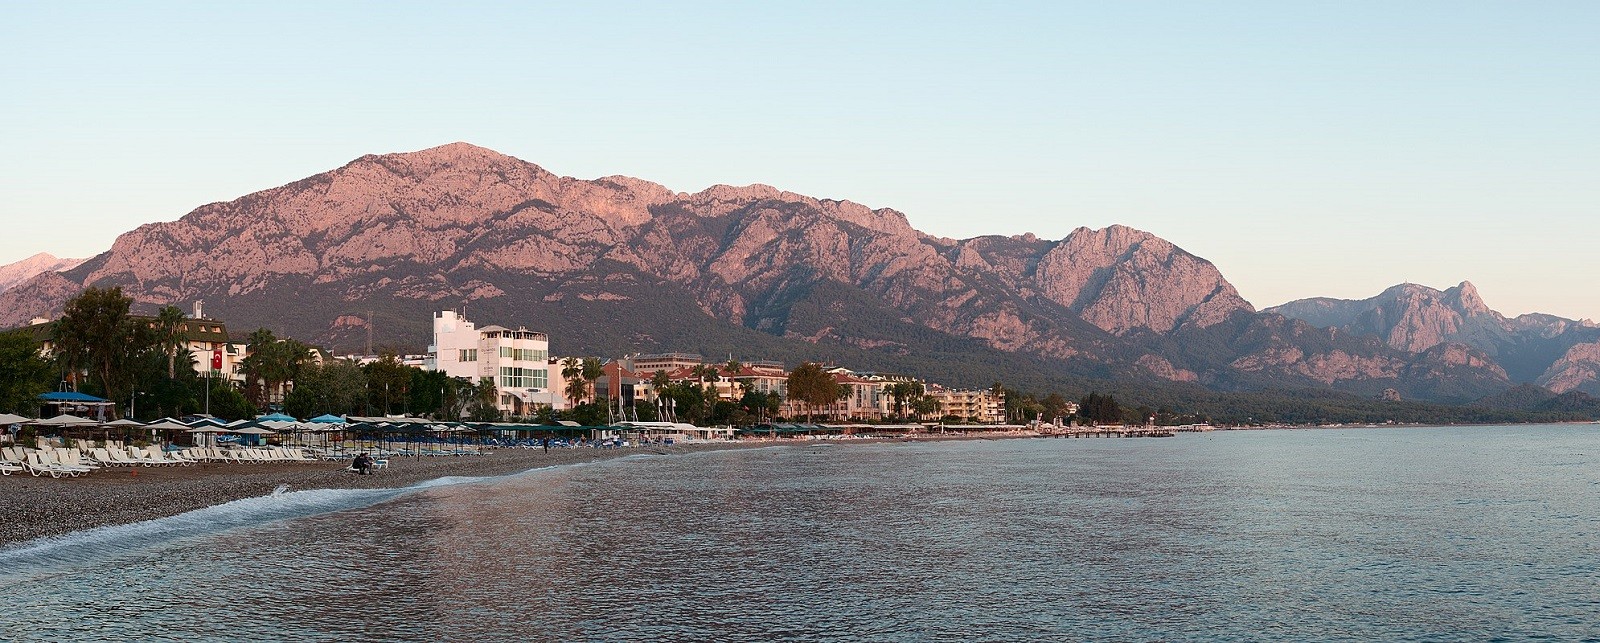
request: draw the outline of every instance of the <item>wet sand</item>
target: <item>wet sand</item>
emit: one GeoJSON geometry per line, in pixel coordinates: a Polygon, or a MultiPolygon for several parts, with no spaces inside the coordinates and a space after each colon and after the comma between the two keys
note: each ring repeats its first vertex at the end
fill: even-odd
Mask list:
{"type": "Polygon", "coordinates": [[[658,445],[611,449],[586,448],[530,449],[503,449],[479,456],[392,457],[388,468],[366,476],[344,471],[349,461],[304,463],[203,463],[180,467],[138,467],[106,468],[75,478],[54,479],[21,473],[0,477],[0,546],[102,526],[131,523],[178,514],[239,499],[269,495],[281,484],[292,490],[331,488],[398,488],[445,476],[490,476],[511,474],[541,467],[586,462],[639,454],[671,455],[710,450],[772,446],[773,442],[744,441],[740,442],[658,445]]]}

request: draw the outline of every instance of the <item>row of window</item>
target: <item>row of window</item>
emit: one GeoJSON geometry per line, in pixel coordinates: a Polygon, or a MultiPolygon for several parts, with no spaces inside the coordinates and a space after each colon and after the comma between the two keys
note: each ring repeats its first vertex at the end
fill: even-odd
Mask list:
{"type": "Polygon", "coordinates": [[[477,361],[477,349],[459,349],[459,355],[458,362],[473,362],[477,361]]]}
{"type": "Polygon", "coordinates": [[[504,388],[538,388],[542,389],[548,387],[548,371],[544,369],[536,369],[513,367],[501,367],[499,375],[499,387],[504,388]]]}
{"type": "Polygon", "coordinates": [[[535,361],[544,362],[548,360],[548,351],[537,349],[524,349],[508,347],[500,347],[500,357],[504,359],[511,359],[517,361],[535,361]]]}

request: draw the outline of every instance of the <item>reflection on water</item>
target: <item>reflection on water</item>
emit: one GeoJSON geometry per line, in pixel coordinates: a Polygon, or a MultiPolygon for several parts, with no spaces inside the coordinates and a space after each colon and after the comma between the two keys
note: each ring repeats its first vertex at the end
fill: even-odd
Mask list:
{"type": "Polygon", "coordinates": [[[1478,639],[1539,634],[1567,640],[1599,636],[1600,437],[1591,426],[1517,428],[1216,433],[1163,440],[1048,440],[799,447],[629,459],[404,493],[379,504],[284,520],[275,515],[218,533],[100,538],[88,554],[71,557],[61,545],[39,560],[0,557],[0,623],[9,637],[25,640],[159,638],[197,640],[998,640],[1083,639],[1478,639]]]}

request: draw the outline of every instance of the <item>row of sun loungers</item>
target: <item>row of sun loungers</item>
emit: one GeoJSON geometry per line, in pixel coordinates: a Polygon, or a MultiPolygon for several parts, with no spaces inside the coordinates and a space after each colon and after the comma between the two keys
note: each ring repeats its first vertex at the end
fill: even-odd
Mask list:
{"type": "Polygon", "coordinates": [[[74,448],[53,447],[37,449],[15,446],[0,448],[0,474],[27,473],[37,477],[47,475],[52,478],[75,477],[103,468],[116,467],[190,466],[200,462],[263,463],[274,462],[318,462],[315,458],[308,457],[301,449],[284,447],[266,447],[227,449],[198,447],[168,452],[156,447],[112,447],[74,448]]]}

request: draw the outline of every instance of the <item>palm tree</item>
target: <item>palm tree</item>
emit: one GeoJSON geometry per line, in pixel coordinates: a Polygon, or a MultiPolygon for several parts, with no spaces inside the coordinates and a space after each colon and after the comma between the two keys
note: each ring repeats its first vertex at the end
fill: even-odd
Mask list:
{"type": "Polygon", "coordinates": [[[160,309],[155,320],[153,331],[158,350],[167,357],[168,375],[169,380],[176,379],[176,357],[187,345],[185,334],[182,329],[184,317],[183,312],[175,306],[167,305],[160,309]]]}
{"type": "Polygon", "coordinates": [[[745,365],[738,360],[730,357],[728,361],[721,366],[728,379],[733,383],[734,387],[731,392],[732,396],[736,399],[740,398],[751,390],[750,382],[746,379],[737,379],[744,369],[745,365]]]}
{"type": "Polygon", "coordinates": [[[721,370],[718,365],[706,364],[696,365],[691,372],[699,379],[702,390],[710,390],[710,401],[714,403],[718,396],[716,392],[716,383],[721,374],[721,370]]]}
{"type": "Polygon", "coordinates": [[[603,364],[599,358],[591,357],[582,359],[581,373],[586,385],[587,396],[590,401],[595,401],[598,392],[594,390],[594,386],[604,374],[604,368],[603,364]]]}
{"type": "Polygon", "coordinates": [[[568,357],[561,360],[560,364],[562,368],[561,373],[566,384],[564,393],[573,406],[579,404],[587,390],[587,384],[583,378],[584,369],[582,360],[576,357],[568,357]]]}

